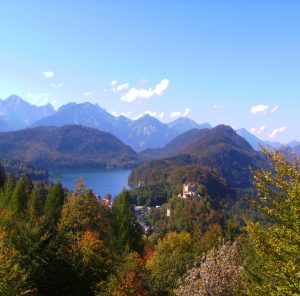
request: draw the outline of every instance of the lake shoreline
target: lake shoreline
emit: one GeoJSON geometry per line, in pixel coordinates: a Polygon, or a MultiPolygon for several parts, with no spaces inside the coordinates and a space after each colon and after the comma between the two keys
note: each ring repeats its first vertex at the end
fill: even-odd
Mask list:
{"type": "Polygon", "coordinates": [[[131,189],[131,186],[128,185],[128,178],[130,174],[131,170],[129,169],[107,169],[91,167],[89,168],[48,168],[49,175],[48,179],[50,183],[51,182],[61,181],[62,185],[72,191],[74,188],[76,181],[82,178],[87,187],[88,188],[92,189],[94,193],[98,195],[102,198],[107,194],[111,194],[113,198],[122,192],[123,189],[131,189]]]}

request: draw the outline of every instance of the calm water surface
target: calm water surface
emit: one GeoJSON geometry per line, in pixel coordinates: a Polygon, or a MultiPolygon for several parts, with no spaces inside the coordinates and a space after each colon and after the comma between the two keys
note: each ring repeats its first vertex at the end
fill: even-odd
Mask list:
{"type": "Polygon", "coordinates": [[[68,188],[69,190],[73,190],[75,182],[81,177],[82,177],[87,187],[91,189],[98,194],[103,198],[108,192],[114,197],[120,193],[124,188],[131,188],[128,184],[128,177],[131,171],[132,170],[110,170],[90,168],[78,169],[65,169],[61,168],[59,169],[49,169],[49,181],[54,182],[60,180],[64,186],[68,188]]]}

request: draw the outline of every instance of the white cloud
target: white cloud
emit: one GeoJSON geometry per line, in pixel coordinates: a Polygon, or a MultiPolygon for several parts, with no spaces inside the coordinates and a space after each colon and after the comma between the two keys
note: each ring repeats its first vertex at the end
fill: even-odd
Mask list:
{"type": "Polygon", "coordinates": [[[211,107],[214,109],[222,109],[223,107],[223,106],[219,104],[215,104],[211,107]]]}
{"type": "Polygon", "coordinates": [[[258,128],[258,133],[259,133],[263,132],[266,128],[266,126],[262,125],[258,128]]]}
{"type": "Polygon", "coordinates": [[[145,111],[145,112],[136,116],[131,117],[131,119],[135,120],[140,118],[147,114],[158,119],[160,119],[164,118],[165,115],[164,112],[156,113],[158,112],[152,111],[145,111]]]}
{"type": "Polygon", "coordinates": [[[145,114],[147,114],[153,117],[155,117],[157,115],[155,111],[145,111],[145,114]]]}
{"type": "Polygon", "coordinates": [[[187,116],[192,110],[190,108],[186,108],[182,115],[185,116],[187,116]]]}
{"type": "Polygon", "coordinates": [[[173,118],[181,116],[187,116],[192,110],[190,108],[186,108],[185,110],[181,112],[182,111],[175,111],[170,113],[169,117],[172,118],[173,118]]]}
{"type": "Polygon", "coordinates": [[[28,92],[27,97],[32,104],[40,106],[45,105],[48,103],[49,103],[49,99],[50,95],[47,93],[43,93],[35,94],[29,93],[28,92]]]}
{"type": "Polygon", "coordinates": [[[255,133],[259,134],[263,132],[266,128],[266,126],[264,125],[262,125],[257,128],[252,128],[251,127],[250,132],[254,134],[255,133]]]}
{"type": "Polygon", "coordinates": [[[145,112],[134,117],[131,118],[135,120],[140,118],[147,114],[153,117],[157,117],[157,113],[154,111],[145,111],[145,112]]]}
{"type": "Polygon", "coordinates": [[[112,90],[115,92],[124,90],[129,88],[129,84],[128,83],[118,84],[119,83],[115,80],[114,80],[111,82],[112,90]]]}
{"type": "Polygon", "coordinates": [[[146,114],[143,113],[141,114],[140,114],[136,116],[131,117],[131,119],[136,120],[140,118],[146,114]]]}
{"type": "Polygon", "coordinates": [[[281,133],[286,130],[286,127],[279,127],[281,128],[274,129],[272,132],[269,136],[270,139],[274,139],[279,135],[277,134],[281,133]]]}
{"type": "Polygon", "coordinates": [[[252,114],[256,114],[260,113],[265,112],[270,108],[269,106],[260,104],[260,105],[253,106],[250,110],[250,111],[252,114]]]}
{"type": "Polygon", "coordinates": [[[135,88],[131,88],[125,95],[121,97],[121,100],[127,102],[131,102],[135,101],[139,99],[139,101],[143,100],[148,99],[153,96],[158,95],[158,96],[162,95],[164,91],[168,88],[169,83],[169,79],[164,79],[153,88],[145,89],[141,88],[139,89],[135,88]]]}
{"type": "Polygon", "coordinates": [[[49,85],[53,88],[58,88],[56,89],[63,87],[63,83],[52,83],[49,85]]]}
{"type": "Polygon", "coordinates": [[[56,109],[60,106],[57,104],[60,103],[56,100],[52,100],[51,102],[52,106],[56,109]]]}
{"type": "Polygon", "coordinates": [[[119,85],[116,87],[116,91],[120,91],[126,89],[128,89],[129,88],[129,84],[128,83],[124,83],[124,84],[119,85]]]}
{"type": "Polygon", "coordinates": [[[88,91],[84,93],[84,96],[88,97],[89,96],[93,94],[95,92],[93,91],[88,91]]]}
{"type": "Polygon", "coordinates": [[[261,104],[259,105],[258,105],[251,107],[250,111],[252,114],[265,113],[268,111],[272,112],[273,113],[275,112],[279,109],[279,105],[278,107],[277,105],[271,108],[270,106],[261,104]]]}
{"type": "Polygon", "coordinates": [[[164,79],[158,84],[157,84],[153,92],[154,94],[158,95],[162,95],[163,92],[167,89],[169,84],[169,80],[168,79],[164,79]]]}
{"type": "Polygon", "coordinates": [[[43,74],[44,78],[48,79],[49,78],[53,78],[54,76],[54,72],[52,71],[43,71],[43,74]]]}
{"type": "Polygon", "coordinates": [[[127,117],[128,117],[133,113],[129,111],[130,112],[123,112],[119,113],[115,111],[111,111],[113,112],[109,112],[116,117],[121,115],[127,117]]]}
{"type": "Polygon", "coordinates": [[[126,117],[128,117],[133,113],[129,111],[130,112],[123,112],[119,114],[126,117]]]}
{"type": "Polygon", "coordinates": [[[171,119],[172,118],[181,116],[182,113],[179,111],[174,111],[176,112],[172,112],[170,115],[171,119]]]}
{"type": "Polygon", "coordinates": [[[164,112],[161,112],[161,113],[156,116],[160,119],[163,119],[165,115],[164,112]]]}

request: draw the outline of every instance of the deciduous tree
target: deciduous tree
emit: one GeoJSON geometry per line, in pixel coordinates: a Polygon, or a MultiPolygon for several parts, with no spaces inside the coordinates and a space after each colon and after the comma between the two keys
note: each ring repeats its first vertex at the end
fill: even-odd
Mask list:
{"type": "Polygon", "coordinates": [[[149,259],[146,265],[149,275],[150,285],[155,295],[170,295],[177,286],[178,279],[185,274],[189,266],[193,263],[195,259],[193,247],[193,241],[192,237],[189,233],[183,232],[178,234],[173,232],[165,236],[164,238],[159,240],[155,248],[153,257],[149,259]]]}
{"type": "Polygon", "coordinates": [[[236,244],[226,244],[221,246],[217,249],[210,250],[207,255],[203,257],[200,263],[200,266],[191,268],[184,277],[181,282],[181,284],[177,292],[177,296],[196,296],[200,295],[205,296],[224,296],[243,295],[243,291],[245,291],[244,284],[244,275],[243,268],[238,259],[238,254],[236,244]]]}
{"type": "Polygon", "coordinates": [[[265,262],[264,274],[259,274],[260,281],[256,283],[256,294],[275,295],[300,295],[300,188],[300,178],[299,159],[294,157],[289,158],[284,154],[279,151],[271,152],[263,149],[264,154],[269,158],[270,162],[271,168],[258,170],[254,173],[254,185],[256,186],[258,194],[258,200],[253,202],[256,207],[269,218],[270,223],[269,226],[264,226],[260,223],[250,223],[246,228],[249,234],[250,239],[254,245],[258,254],[265,262]]]}

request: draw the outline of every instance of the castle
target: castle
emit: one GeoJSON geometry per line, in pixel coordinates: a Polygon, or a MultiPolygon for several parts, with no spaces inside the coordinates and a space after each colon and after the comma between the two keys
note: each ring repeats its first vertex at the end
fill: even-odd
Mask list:
{"type": "Polygon", "coordinates": [[[183,193],[182,197],[186,199],[190,198],[194,198],[196,193],[196,188],[195,184],[191,183],[186,183],[188,184],[183,184],[183,193]]]}

